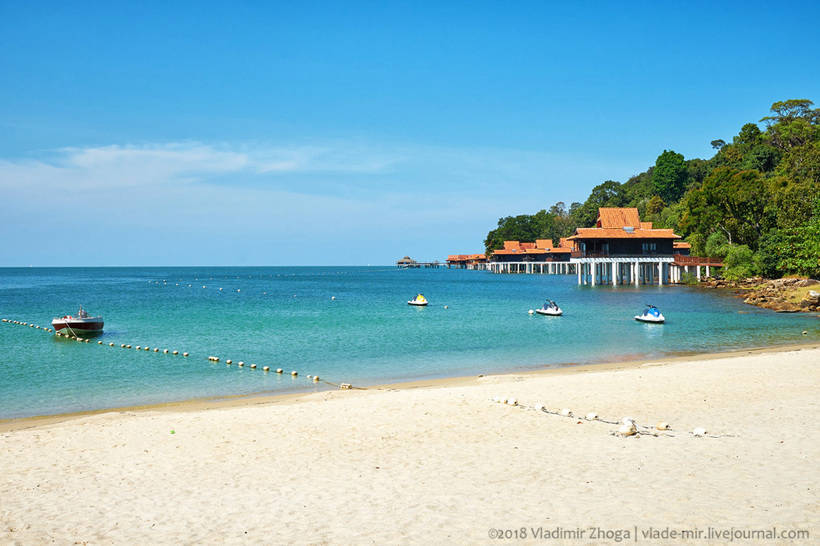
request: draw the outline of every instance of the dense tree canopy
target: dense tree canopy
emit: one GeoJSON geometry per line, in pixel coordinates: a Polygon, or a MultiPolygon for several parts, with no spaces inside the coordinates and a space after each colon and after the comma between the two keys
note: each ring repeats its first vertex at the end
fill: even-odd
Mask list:
{"type": "Polygon", "coordinates": [[[670,151],[665,150],[657,159],[652,177],[653,184],[656,195],[660,196],[665,202],[670,202],[678,200],[684,191],[688,177],[688,173],[686,164],[683,155],[670,151]]]}
{"type": "Polygon", "coordinates": [[[532,241],[537,238],[552,238],[556,244],[559,237],[569,236],[575,228],[593,226],[599,207],[637,207],[643,220],[653,222],[656,227],[672,228],[692,244],[692,255],[714,255],[727,258],[726,275],[737,277],[759,273],[771,277],[791,274],[820,276],[820,111],[808,99],[794,99],[773,103],[768,116],[764,117],[765,131],[754,123],[746,123],[731,140],[715,139],[710,142],[716,154],[710,159],[686,159],[680,154],[667,149],[659,155],[654,166],[622,183],[608,180],[594,187],[585,203],[572,203],[568,209],[562,201],[533,215],[510,216],[500,219],[496,228],[488,233],[485,243],[487,252],[501,248],[504,240],[532,241]]]}

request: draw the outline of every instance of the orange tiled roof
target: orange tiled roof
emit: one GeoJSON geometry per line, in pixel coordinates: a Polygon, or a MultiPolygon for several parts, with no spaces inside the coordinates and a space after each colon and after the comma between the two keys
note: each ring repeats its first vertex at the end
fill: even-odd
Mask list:
{"type": "Polygon", "coordinates": [[[673,244],[673,248],[687,249],[691,249],[691,244],[687,242],[683,241],[674,241],[673,244]]]}
{"type": "Polygon", "coordinates": [[[511,255],[514,254],[541,254],[553,252],[560,249],[560,252],[569,251],[572,247],[572,242],[567,238],[561,238],[559,247],[554,246],[552,239],[538,239],[534,242],[504,241],[504,248],[494,251],[495,254],[511,255]]]}
{"type": "Polygon", "coordinates": [[[495,250],[493,254],[502,255],[509,255],[526,254],[531,255],[535,254],[562,253],[571,252],[572,248],[572,242],[567,238],[561,238],[561,246],[555,247],[551,239],[539,239],[534,242],[504,241],[504,249],[495,250]]]}
{"type": "Polygon", "coordinates": [[[621,228],[626,226],[630,226],[637,229],[642,228],[637,208],[614,208],[600,207],[598,218],[595,225],[600,228],[621,228]]]}
{"type": "Polygon", "coordinates": [[[507,251],[511,251],[513,253],[519,252],[530,249],[535,249],[537,245],[533,242],[506,241],[504,241],[504,246],[503,250],[507,251]]]}
{"type": "Polygon", "coordinates": [[[501,255],[525,254],[525,252],[520,249],[500,249],[492,251],[494,254],[501,255]]]}
{"type": "Polygon", "coordinates": [[[636,208],[613,208],[601,207],[595,228],[577,228],[575,234],[567,239],[569,240],[586,239],[633,239],[637,238],[662,239],[677,239],[681,238],[674,233],[672,229],[654,229],[651,222],[641,222],[636,208]]]}
{"type": "Polygon", "coordinates": [[[459,255],[449,255],[446,261],[462,261],[479,260],[486,259],[486,256],[483,254],[468,254],[466,255],[463,254],[459,255]]]}
{"type": "Polygon", "coordinates": [[[582,239],[624,239],[628,238],[635,239],[645,238],[658,239],[678,239],[681,237],[675,234],[672,229],[653,229],[649,230],[643,229],[635,229],[628,232],[622,228],[576,228],[576,234],[569,238],[573,240],[582,239]]]}
{"type": "Polygon", "coordinates": [[[548,249],[527,248],[525,249],[500,249],[493,252],[494,254],[509,255],[513,255],[517,254],[521,255],[526,254],[544,254],[548,252],[548,249]]]}

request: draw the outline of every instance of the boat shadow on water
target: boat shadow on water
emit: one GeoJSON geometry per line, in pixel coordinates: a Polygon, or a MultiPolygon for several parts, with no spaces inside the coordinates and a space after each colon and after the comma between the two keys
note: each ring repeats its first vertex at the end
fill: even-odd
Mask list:
{"type": "Polygon", "coordinates": [[[55,335],[51,337],[55,340],[59,342],[70,341],[74,341],[74,338],[77,337],[83,339],[92,339],[97,340],[105,335],[105,332],[100,331],[98,332],[87,332],[76,331],[72,334],[68,329],[60,330],[61,336],[55,335]]]}

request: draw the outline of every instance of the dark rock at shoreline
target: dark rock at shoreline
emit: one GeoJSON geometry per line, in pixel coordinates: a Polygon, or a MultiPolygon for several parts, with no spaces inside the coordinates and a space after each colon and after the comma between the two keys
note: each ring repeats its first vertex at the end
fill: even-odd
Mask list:
{"type": "Polygon", "coordinates": [[[744,303],[783,313],[802,312],[820,312],[820,292],[811,289],[799,302],[793,301],[795,292],[800,288],[817,285],[818,281],[814,279],[786,278],[776,279],[763,279],[758,277],[745,279],[737,281],[730,281],[722,279],[706,279],[701,282],[701,286],[709,288],[726,288],[735,290],[735,295],[744,298],[744,303]]]}

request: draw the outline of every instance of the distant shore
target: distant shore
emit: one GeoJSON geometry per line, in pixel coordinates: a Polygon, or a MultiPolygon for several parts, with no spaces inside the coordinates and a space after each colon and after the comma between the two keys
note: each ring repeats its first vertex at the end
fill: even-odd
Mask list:
{"type": "MultiPolygon", "coordinates": [[[[584,543],[599,543],[606,534],[651,534],[653,529],[777,529],[818,535],[816,493],[819,483],[810,463],[820,457],[820,430],[812,423],[820,405],[816,395],[820,382],[820,342],[797,346],[431,381],[288,396],[190,402],[49,419],[23,419],[4,423],[0,438],[0,499],[0,542],[178,543],[183,542],[365,543],[494,542],[492,533],[523,532],[553,532],[557,529],[584,529],[584,543]],[[634,418],[643,434],[626,438],[613,435],[625,415],[634,418]],[[517,407],[493,401],[498,398],[516,399],[517,407]],[[669,422],[670,431],[656,431],[655,424],[669,422]],[[557,415],[564,407],[572,410],[572,417],[557,415]],[[705,438],[691,434],[702,426],[705,438]],[[534,409],[541,403],[553,414],[534,409]]],[[[564,544],[578,541],[563,535],[564,544]]]]}

